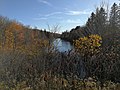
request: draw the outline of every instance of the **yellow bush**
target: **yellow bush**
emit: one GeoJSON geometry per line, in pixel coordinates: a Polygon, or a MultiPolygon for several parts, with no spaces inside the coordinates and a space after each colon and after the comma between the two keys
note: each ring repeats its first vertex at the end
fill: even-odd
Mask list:
{"type": "Polygon", "coordinates": [[[74,40],[74,45],[76,50],[83,55],[89,54],[93,54],[98,53],[100,48],[102,39],[101,36],[100,36],[96,34],[97,35],[90,35],[86,37],[79,38],[78,40],[74,40]]]}

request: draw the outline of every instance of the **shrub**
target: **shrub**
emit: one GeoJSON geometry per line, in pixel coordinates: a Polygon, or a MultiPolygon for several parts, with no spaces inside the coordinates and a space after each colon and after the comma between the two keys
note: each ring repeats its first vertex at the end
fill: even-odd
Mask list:
{"type": "Polygon", "coordinates": [[[95,34],[91,35],[87,36],[89,37],[84,37],[77,39],[79,40],[74,40],[74,45],[77,51],[84,56],[89,54],[92,55],[98,53],[100,49],[102,39],[101,36],[97,35],[98,34],[94,35],[95,34]]]}

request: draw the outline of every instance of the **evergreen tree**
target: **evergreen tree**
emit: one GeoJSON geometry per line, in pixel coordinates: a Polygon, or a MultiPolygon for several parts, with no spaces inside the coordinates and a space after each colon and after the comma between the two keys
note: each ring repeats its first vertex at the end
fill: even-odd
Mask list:
{"type": "Polygon", "coordinates": [[[106,28],[107,16],[107,14],[104,8],[102,6],[99,11],[99,9],[96,10],[95,26],[96,32],[96,33],[102,35],[104,32],[106,28]]]}
{"type": "Polygon", "coordinates": [[[86,27],[89,33],[91,34],[95,33],[95,15],[92,11],[91,15],[90,19],[89,17],[87,22],[86,24],[86,27]]]}
{"type": "Polygon", "coordinates": [[[118,23],[117,21],[118,25],[118,27],[120,31],[120,4],[119,2],[118,11],[118,23]]]}
{"type": "Polygon", "coordinates": [[[110,25],[110,27],[113,29],[117,29],[118,25],[118,16],[119,18],[118,10],[118,6],[115,2],[111,8],[110,17],[109,21],[110,25]]]}
{"type": "Polygon", "coordinates": [[[91,16],[88,20],[86,24],[87,30],[89,32],[93,34],[94,32],[94,34],[98,34],[102,35],[105,29],[106,25],[107,18],[107,14],[104,8],[102,6],[99,10],[99,8],[96,9],[96,13],[95,15],[92,11],[91,16]]]}

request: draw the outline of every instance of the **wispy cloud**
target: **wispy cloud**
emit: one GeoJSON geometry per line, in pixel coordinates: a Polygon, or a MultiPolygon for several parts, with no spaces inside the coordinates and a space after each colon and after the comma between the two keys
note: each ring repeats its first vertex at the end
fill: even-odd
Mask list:
{"type": "Polygon", "coordinates": [[[56,19],[63,19],[63,17],[59,16],[54,16],[49,18],[56,19]]]}
{"type": "Polygon", "coordinates": [[[50,13],[43,15],[39,14],[39,17],[37,18],[32,18],[35,20],[41,20],[54,19],[62,19],[62,17],[60,16],[55,16],[61,14],[64,12],[52,12],[54,13],[50,13]]]}
{"type": "Polygon", "coordinates": [[[91,10],[87,10],[79,11],[71,11],[73,10],[69,11],[65,14],[67,15],[71,15],[75,16],[76,15],[89,14],[91,13],[91,10]]]}
{"type": "Polygon", "coordinates": [[[46,14],[45,16],[47,17],[55,15],[62,14],[62,12],[54,12],[52,13],[46,14]]]}
{"type": "Polygon", "coordinates": [[[80,24],[81,22],[81,20],[79,19],[74,20],[72,19],[69,19],[61,21],[62,23],[65,22],[63,23],[75,24],[80,24]]]}
{"type": "Polygon", "coordinates": [[[42,17],[40,18],[32,18],[35,20],[47,20],[47,18],[42,17]]]}
{"type": "Polygon", "coordinates": [[[49,2],[45,0],[38,0],[38,2],[45,4],[49,6],[51,6],[53,5],[49,2]]]}
{"type": "Polygon", "coordinates": [[[80,15],[81,12],[79,11],[69,11],[65,14],[70,15],[80,15]]]}
{"type": "MultiPolygon", "coordinates": [[[[69,10],[65,11],[61,11],[53,12],[45,14],[39,14],[39,17],[38,18],[34,18],[34,20],[40,20],[53,19],[58,19],[56,20],[60,19],[58,20],[65,18],[60,16],[64,16],[64,14],[66,18],[68,14],[68,16],[72,16],[83,15],[83,14],[87,15],[91,14],[92,11],[87,9],[85,10],[79,11],[69,10]]],[[[81,20],[79,19],[76,20],[70,19],[61,21],[62,23],[67,22],[65,23],[70,23],[77,24],[81,22],[81,20]]]]}
{"type": "MultiPolygon", "coordinates": [[[[48,17],[58,15],[62,14],[65,15],[69,15],[73,16],[85,14],[89,14],[93,11],[87,10],[80,11],[76,11],[70,10],[72,11],[59,12],[55,12],[49,13],[43,16],[48,17]]],[[[41,15],[40,14],[40,16],[41,16],[41,15]]]]}

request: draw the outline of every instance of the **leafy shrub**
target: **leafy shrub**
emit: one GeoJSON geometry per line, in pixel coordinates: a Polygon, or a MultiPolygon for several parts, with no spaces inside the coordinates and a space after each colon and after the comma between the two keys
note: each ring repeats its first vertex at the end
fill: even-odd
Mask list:
{"type": "Polygon", "coordinates": [[[100,49],[102,39],[101,36],[97,35],[90,35],[87,37],[79,38],[78,40],[74,40],[74,44],[77,51],[84,56],[84,55],[88,55],[88,54],[92,55],[98,53],[100,49]]]}

